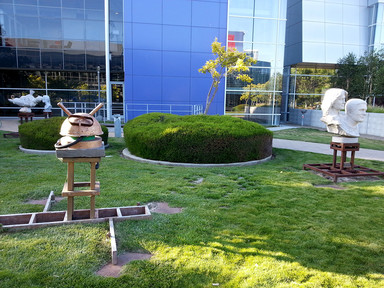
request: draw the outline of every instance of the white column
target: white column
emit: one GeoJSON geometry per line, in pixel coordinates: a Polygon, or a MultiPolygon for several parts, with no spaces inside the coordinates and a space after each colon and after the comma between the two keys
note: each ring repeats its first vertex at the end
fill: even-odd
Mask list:
{"type": "Polygon", "coordinates": [[[105,0],[104,2],[105,16],[105,58],[106,80],[106,96],[107,116],[107,120],[111,120],[112,118],[112,95],[111,91],[110,74],[110,52],[109,21],[109,0],[105,0]]]}

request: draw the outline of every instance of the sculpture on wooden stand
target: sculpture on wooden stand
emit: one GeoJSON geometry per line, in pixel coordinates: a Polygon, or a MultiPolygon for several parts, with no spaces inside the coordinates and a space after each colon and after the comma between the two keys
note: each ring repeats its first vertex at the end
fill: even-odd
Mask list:
{"type": "Polygon", "coordinates": [[[304,164],[304,169],[310,169],[332,177],[336,183],[339,177],[366,176],[384,176],[384,172],[376,171],[365,167],[359,166],[354,164],[355,152],[359,150],[360,144],[358,143],[359,131],[358,124],[364,121],[366,115],[367,103],[360,99],[351,99],[345,102],[349,93],[343,89],[335,88],[331,88],[325,92],[321,107],[323,114],[320,120],[326,124],[327,131],[334,134],[331,141],[330,147],[333,151],[333,162],[330,164],[304,164]],[[337,152],[341,151],[341,158],[339,164],[337,161],[337,152]],[[347,161],[347,152],[351,152],[349,164],[347,161]],[[341,115],[340,111],[345,109],[345,113],[341,115]]]}

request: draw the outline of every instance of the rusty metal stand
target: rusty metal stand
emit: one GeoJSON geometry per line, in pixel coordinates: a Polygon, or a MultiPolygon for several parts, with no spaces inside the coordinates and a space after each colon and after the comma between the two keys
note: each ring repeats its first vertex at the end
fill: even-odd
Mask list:
{"type": "Polygon", "coordinates": [[[354,164],[355,152],[358,151],[360,146],[359,143],[345,143],[331,142],[330,147],[333,151],[333,163],[317,164],[303,164],[303,170],[310,169],[315,171],[326,175],[332,177],[334,182],[337,182],[338,178],[343,177],[351,177],[374,176],[384,176],[384,172],[382,172],[354,164]],[[337,163],[337,151],[341,151],[341,156],[340,163],[337,163]],[[347,164],[347,152],[351,152],[350,162],[347,164]]]}

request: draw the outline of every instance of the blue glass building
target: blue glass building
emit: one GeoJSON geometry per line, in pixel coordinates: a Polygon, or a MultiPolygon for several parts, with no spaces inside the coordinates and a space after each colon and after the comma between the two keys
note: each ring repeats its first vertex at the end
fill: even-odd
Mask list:
{"type": "MultiPolygon", "coordinates": [[[[303,67],[334,69],[338,59],[350,52],[360,55],[370,49],[381,48],[383,41],[383,0],[137,0],[110,0],[109,14],[110,74],[112,93],[113,113],[125,114],[125,121],[143,113],[158,111],[185,114],[197,113],[205,101],[211,82],[210,76],[197,72],[207,59],[212,59],[211,44],[216,37],[223,45],[236,48],[255,58],[258,62],[251,67],[249,74],[254,80],[251,86],[229,77],[222,83],[210,110],[209,114],[225,114],[246,118],[266,124],[279,124],[280,113],[285,120],[290,108],[294,108],[297,92],[294,88],[296,79],[309,76],[296,72],[303,67]]],[[[16,97],[28,93],[28,89],[34,89],[38,95],[48,94],[54,103],[61,99],[65,102],[81,105],[105,100],[106,81],[105,70],[104,0],[0,0],[0,116],[16,115],[17,109],[7,99],[12,95],[16,97]]],[[[314,91],[307,91],[309,97],[316,96],[314,91]]]]}

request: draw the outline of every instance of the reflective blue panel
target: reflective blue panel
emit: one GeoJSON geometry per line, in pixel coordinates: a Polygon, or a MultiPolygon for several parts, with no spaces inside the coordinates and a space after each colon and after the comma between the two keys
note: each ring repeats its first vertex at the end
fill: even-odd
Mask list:
{"type": "Polygon", "coordinates": [[[303,23],[303,39],[306,41],[311,41],[324,42],[325,38],[325,28],[324,23],[318,22],[312,22],[306,21],[308,22],[303,23]]]}
{"type": "Polygon", "coordinates": [[[191,23],[191,9],[192,5],[190,0],[163,0],[163,23],[165,24],[180,25],[190,25],[191,23]]]}
{"type": "Polygon", "coordinates": [[[43,7],[39,7],[39,15],[40,17],[51,18],[61,18],[61,9],[59,8],[43,7]]]}
{"type": "Polygon", "coordinates": [[[326,42],[335,43],[342,43],[343,40],[342,39],[343,32],[342,31],[342,25],[336,24],[325,23],[325,36],[326,36],[325,40],[326,42]]]}
{"type": "MultiPolygon", "coordinates": [[[[163,93],[162,101],[165,103],[178,103],[182,102],[187,103],[189,102],[190,92],[190,78],[188,77],[163,77],[163,93]]],[[[173,108],[177,109],[177,105],[173,108]]]]}
{"type": "Polygon", "coordinates": [[[123,24],[122,22],[110,21],[110,42],[117,43],[123,43],[123,24]]]}
{"type": "Polygon", "coordinates": [[[84,1],[82,0],[62,0],[62,7],[71,8],[82,8],[83,10],[84,6],[84,1]]]}
{"type": "Polygon", "coordinates": [[[324,9],[325,3],[323,2],[307,1],[303,1],[303,20],[314,21],[324,21],[324,9]]]}
{"type": "Polygon", "coordinates": [[[40,46],[40,41],[42,41],[38,38],[17,38],[17,47],[20,48],[39,48],[40,46]]]}
{"type": "Polygon", "coordinates": [[[95,21],[87,20],[85,24],[86,24],[85,31],[86,39],[89,40],[96,40],[103,41],[105,32],[104,31],[104,22],[102,21],[95,21]]]}
{"type": "Polygon", "coordinates": [[[96,20],[104,20],[104,11],[98,10],[85,10],[85,19],[96,20]]]}
{"type": "Polygon", "coordinates": [[[163,67],[162,71],[164,76],[190,76],[190,53],[186,52],[171,52],[163,51],[163,67]]]}
{"type": "Polygon", "coordinates": [[[85,37],[85,25],[84,21],[80,20],[70,20],[64,19],[62,20],[63,30],[63,39],[69,39],[67,40],[78,39],[84,39],[85,37]]]}
{"type": "Polygon", "coordinates": [[[42,40],[41,43],[41,48],[46,49],[53,49],[57,50],[58,49],[62,49],[63,47],[63,41],[61,40],[42,40]]]}
{"type": "Polygon", "coordinates": [[[254,0],[230,0],[229,3],[229,9],[230,15],[250,16],[253,16],[254,0]]]}
{"type": "Polygon", "coordinates": [[[342,15],[343,23],[344,25],[349,24],[355,25],[359,18],[359,13],[360,11],[359,6],[343,5],[343,11],[342,15]]]}
{"type": "Polygon", "coordinates": [[[255,19],[254,28],[254,33],[253,42],[265,42],[272,43],[276,42],[277,30],[277,20],[276,20],[255,19]]]}
{"type": "Polygon", "coordinates": [[[15,4],[30,5],[37,5],[37,0],[15,0],[15,2],[14,0],[15,4]]]}
{"type": "Polygon", "coordinates": [[[15,17],[16,19],[17,24],[18,22],[17,32],[16,36],[22,38],[34,38],[39,39],[40,36],[39,29],[36,28],[39,27],[38,23],[38,19],[39,18],[35,17],[17,16],[15,17]]]}
{"type": "Polygon", "coordinates": [[[220,5],[219,3],[207,2],[199,2],[195,1],[197,2],[192,2],[192,26],[215,27],[219,27],[220,11],[220,5]]]}
{"type": "Polygon", "coordinates": [[[133,49],[156,49],[161,50],[162,44],[161,45],[162,38],[161,33],[162,25],[146,24],[141,24],[133,23],[133,49]]]}
{"type": "Polygon", "coordinates": [[[358,45],[361,43],[359,37],[360,31],[360,27],[358,26],[351,26],[343,25],[343,44],[353,44],[358,45]]]}
{"type": "Polygon", "coordinates": [[[32,17],[36,17],[38,16],[38,12],[37,7],[33,6],[26,6],[14,5],[15,11],[15,15],[19,16],[17,17],[25,16],[32,17]]]}
{"type": "Polygon", "coordinates": [[[40,24],[41,38],[44,39],[48,39],[61,40],[62,36],[61,19],[59,18],[52,19],[48,18],[40,18],[40,24]]]}
{"type": "Polygon", "coordinates": [[[104,41],[86,41],[85,43],[85,47],[87,51],[104,51],[105,49],[105,45],[104,41]]]}
{"type": "Polygon", "coordinates": [[[136,75],[147,75],[160,76],[162,72],[162,57],[160,51],[140,50],[133,50],[132,55],[133,61],[133,73],[136,75]]]}
{"type": "Polygon", "coordinates": [[[219,37],[219,29],[194,27],[192,27],[192,45],[191,47],[193,52],[210,52],[211,50],[211,44],[215,39],[219,37]]]}
{"type": "Polygon", "coordinates": [[[104,10],[104,0],[85,0],[85,9],[89,9],[104,10]]]}
{"type": "Polygon", "coordinates": [[[343,46],[340,44],[330,44],[328,43],[325,48],[326,49],[325,53],[326,55],[326,59],[327,63],[337,63],[339,59],[343,56],[343,46]]]}
{"type": "Polygon", "coordinates": [[[101,66],[100,67],[104,66],[105,62],[105,56],[104,52],[93,51],[91,52],[87,52],[86,55],[86,69],[89,70],[97,70],[97,66],[101,66]]]}
{"type": "Polygon", "coordinates": [[[255,0],[255,12],[254,16],[257,17],[277,18],[278,18],[278,16],[279,10],[278,12],[279,5],[279,1],[273,0],[268,1],[262,0],[255,0]]]}
{"type": "Polygon", "coordinates": [[[40,52],[41,51],[37,50],[18,49],[18,67],[21,68],[40,68],[40,52]]]}
{"type": "MultiPolygon", "coordinates": [[[[111,1],[110,2],[110,20],[113,21],[123,21],[123,6],[123,0],[113,0],[111,1]]],[[[124,2],[126,2],[125,5],[131,4],[127,2],[129,1],[125,1],[124,2]]]]}
{"type": "Polygon", "coordinates": [[[254,21],[252,18],[230,17],[228,31],[229,29],[229,34],[234,35],[234,38],[230,40],[239,41],[247,41],[251,42],[252,40],[252,34],[254,21]]]}
{"type": "Polygon", "coordinates": [[[63,18],[74,19],[84,19],[84,10],[82,9],[69,9],[63,8],[62,11],[62,16],[63,18]]]}
{"type": "Polygon", "coordinates": [[[132,18],[133,22],[150,23],[162,24],[162,1],[156,0],[148,0],[144,1],[132,1],[132,18]]]}
{"type": "Polygon", "coordinates": [[[57,7],[61,7],[61,0],[39,0],[39,5],[42,6],[57,7]]]}
{"type": "Polygon", "coordinates": [[[161,82],[162,77],[156,76],[133,76],[133,101],[139,101],[143,103],[156,103],[156,102],[160,103],[161,99],[161,95],[160,91],[162,91],[162,80],[161,82]]]}
{"type": "Polygon", "coordinates": [[[190,27],[180,26],[172,26],[164,25],[163,28],[163,48],[164,50],[175,51],[190,51],[191,47],[191,29],[190,27]]]}
{"type": "Polygon", "coordinates": [[[63,67],[63,52],[60,50],[43,50],[42,48],[41,53],[41,60],[42,68],[49,69],[62,69],[63,67]]]}
{"type": "Polygon", "coordinates": [[[13,68],[17,67],[16,56],[16,49],[5,47],[0,47],[0,67],[13,67],[13,68]]]}
{"type": "Polygon", "coordinates": [[[342,4],[334,3],[325,3],[325,21],[327,22],[338,23],[342,23],[342,4]]]}
{"type": "Polygon", "coordinates": [[[77,51],[67,50],[69,51],[64,51],[64,69],[73,70],[84,70],[85,68],[85,55],[84,51],[77,51]]]}

